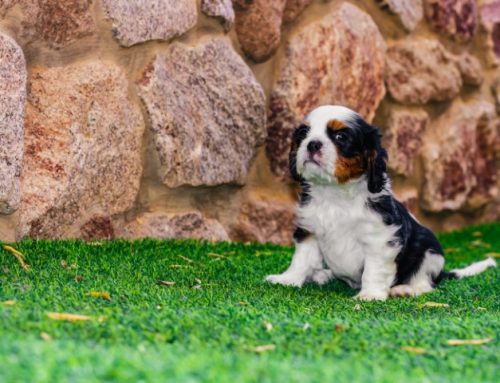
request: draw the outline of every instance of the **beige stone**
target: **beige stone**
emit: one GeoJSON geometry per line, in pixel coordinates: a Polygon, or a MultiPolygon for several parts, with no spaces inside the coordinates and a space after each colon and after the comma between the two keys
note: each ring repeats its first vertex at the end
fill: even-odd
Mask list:
{"type": "Polygon", "coordinates": [[[263,199],[257,199],[253,198],[242,204],[238,217],[230,228],[230,236],[232,240],[248,242],[247,241],[266,243],[267,242],[285,245],[290,245],[295,227],[295,205],[291,202],[286,202],[263,199]]]}
{"type": "Polygon", "coordinates": [[[116,236],[119,238],[132,239],[145,238],[168,239],[184,239],[191,238],[218,241],[229,240],[228,236],[224,228],[217,220],[205,218],[199,211],[194,211],[172,213],[154,212],[148,212],[127,223],[117,231],[116,236]]]}
{"type": "Polygon", "coordinates": [[[118,66],[98,61],[92,61],[61,67],[33,69],[29,79],[29,90],[26,114],[23,170],[21,180],[22,196],[17,233],[18,239],[25,236],[46,238],[81,237],[80,227],[96,217],[108,217],[125,211],[133,206],[138,190],[142,170],[140,150],[144,124],[138,107],[129,100],[126,75],[118,66]]]}

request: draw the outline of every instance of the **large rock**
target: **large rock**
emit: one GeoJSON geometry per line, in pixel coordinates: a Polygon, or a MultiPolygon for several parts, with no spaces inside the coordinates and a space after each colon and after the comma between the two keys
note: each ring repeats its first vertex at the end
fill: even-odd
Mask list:
{"type": "Polygon", "coordinates": [[[120,228],[116,233],[116,237],[128,239],[149,238],[164,239],[185,239],[189,238],[202,239],[213,241],[229,240],[227,233],[223,227],[217,220],[205,218],[199,211],[190,211],[188,212],[174,213],[152,212],[145,213],[120,228]]]}
{"type": "Polygon", "coordinates": [[[10,214],[18,208],[20,200],[20,178],[23,154],[23,129],[26,92],[26,64],[22,50],[12,38],[0,33],[0,214],[10,214]]]}
{"type": "Polygon", "coordinates": [[[46,0],[42,1],[26,0],[9,0],[0,5],[0,15],[4,15],[11,6],[18,4],[23,12],[21,23],[21,29],[20,33],[23,38],[30,42],[40,41],[53,48],[60,49],[84,37],[95,33],[96,29],[96,24],[94,19],[93,4],[93,0],[46,0]]]}
{"type": "Polygon", "coordinates": [[[399,19],[406,30],[410,32],[414,30],[423,17],[423,5],[422,0],[376,0],[381,7],[398,16],[399,19]]]}
{"type": "Polygon", "coordinates": [[[425,144],[423,151],[424,181],[423,190],[423,208],[433,212],[438,212],[443,210],[476,209],[492,199],[498,192],[496,187],[497,173],[497,168],[495,156],[499,128],[493,105],[481,100],[475,100],[465,103],[457,99],[450,108],[432,124],[432,130],[433,136],[425,144]]]}
{"type": "Polygon", "coordinates": [[[384,69],[385,43],[377,27],[369,15],[350,4],[344,3],[320,19],[295,30],[284,46],[284,55],[280,59],[277,70],[278,75],[275,81],[270,100],[269,136],[267,146],[267,152],[273,172],[280,176],[288,175],[288,154],[293,130],[309,111],[322,104],[343,104],[361,113],[366,119],[371,120],[380,101],[385,93],[383,78],[384,69]]]}
{"type": "Polygon", "coordinates": [[[30,76],[25,128],[25,151],[21,185],[23,191],[17,235],[19,239],[25,236],[49,238],[70,237],[84,237],[111,216],[125,211],[133,206],[138,191],[141,173],[141,142],[144,126],[139,107],[133,104],[129,98],[126,75],[118,66],[101,62],[85,62],[80,64],[48,69],[34,69],[30,76]]]}
{"type": "Polygon", "coordinates": [[[241,241],[248,241],[264,243],[268,242],[285,245],[291,244],[295,225],[295,205],[290,202],[252,199],[243,203],[237,218],[230,228],[230,236],[232,240],[241,241]]]}
{"type": "Polygon", "coordinates": [[[231,28],[234,22],[235,16],[231,0],[202,0],[201,5],[201,9],[203,13],[209,16],[219,19],[224,28],[227,33],[231,28]]]}
{"type": "Polygon", "coordinates": [[[313,0],[287,0],[285,8],[283,14],[283,21],[286,22],[290,22],[296,19],[303,11],[307,6],[311,4],[313,0]]]}
{"type": "Polygon", "coordinates": [[[498,64],[500,61],[500,0],[483,0],[479,2],[479,9],[481,24],[487,35],[487,44],[490,51],[491,62],[498,64]]]}
{"type": "Polygon", "coordinates": [[[421,147],[423,135],[427,127],[429,120],[427,113],[422,110],[413,110],[397,109],[392,111],[389,117],[387,129],[384,133],[384,141],[388,151],[389,159],[388,163],[390,168],[399,174],[408,176],[412,174],[413,170],[414,158],[421,147]]]}
{"type": "Polygon", "coordinates": [[[235,25],[236,33],[242,49],[245,54],[253,60],[257,62],[262,62],[266,60],[274,54],[280,43],[281,35],[281,27],[283,15],[283,11],[286,4],[286,0],[255,0],[251,1],[245,0],[233,0],[236,17],[235,25]]]}
{"type": "Polygon", "coordinates": [[[425,12],[427,20],[433,29],[439,33],[444,33],[459,41],[468,41],[474,36],[477,22],[477,11],[476,0],[425,0],[425,12]]]}
{"type": "Polygon", "coordinates": [[[120,43],[122,45],[127,47],[136,44],[156,39],[167,40],[180,35],[192,28],[197,23],[197,9],[196,0],[150,0],[146,2],[142,0],[102,0],[108,17],[113,20],[113,33],[120,43]]]}
{"type": "Polygon", "coordinates": [[[479,85],[482,81],[481,67],[477,59],[466,53],[460,56],[455,56],[445,49],[437,40],[425,39],[413,39],[409,40],[403,40],[390,47],[387,52],[386,69],[386,83],[391,96],[396,100],[402,103],[415,104],[425,104],[431,101],[443,101],[452,99],[459,93],[463,84],[479,85]]]}
{"type": "Polygon", "coordinates": [[[185,185],[218,185],[226,183],[244,183],[253,156],[257,146],[263,143],[265,136],[265,99],[263,91],[250,70],[239,56],[235,53],[227,39],[218,38],[202,40],[194,47],[179,43],[175,43],[169,46],[166,54],[158,54],[145,70],[138,83],[140,96],[144,102],[152,124],[153,137],[160,160],[160,177],[164,184],[170,187],[185,185]]]}

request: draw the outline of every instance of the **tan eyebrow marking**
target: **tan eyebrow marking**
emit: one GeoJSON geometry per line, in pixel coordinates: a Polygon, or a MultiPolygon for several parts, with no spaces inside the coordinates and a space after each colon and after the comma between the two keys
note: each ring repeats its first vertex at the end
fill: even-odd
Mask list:
{"type": "Polygon", "coordinates": [[[347,127],[342,121],[335,119],[331,119],[327,124],[327,128],[333,130],[339,130],[347,127]]]}

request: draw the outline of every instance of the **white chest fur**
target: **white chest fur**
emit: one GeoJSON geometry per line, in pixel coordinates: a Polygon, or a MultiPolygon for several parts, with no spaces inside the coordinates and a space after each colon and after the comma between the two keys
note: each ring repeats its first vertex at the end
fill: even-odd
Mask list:
{"type": "Polygon", "coordinates": [[[345,280],[353,287],[359,287],[366,257],[373,256],[385,258],[389,261],[393,261],[399,251],[387,244],[393,237],[398,227],[387,226],[383,221],[382,217],[367,206],[368,191],[364,179],[360,181],[341,186],[312,186],[310,192],[311,200],[304,206],[298,207],[298,225],[314,234],[324,261],[332,271],[335,277],[345,280]]]}

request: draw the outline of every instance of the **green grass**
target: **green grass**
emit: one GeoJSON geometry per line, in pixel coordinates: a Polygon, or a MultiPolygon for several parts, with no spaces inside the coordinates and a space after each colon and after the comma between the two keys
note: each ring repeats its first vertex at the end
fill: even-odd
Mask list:
{"type": "MultiPolygon", "coordinates": [[[[493,382],[499,379],[499,269],[492,269],[478,276],[459,281],[448,281],[433,293],[418,298],[392,299],[385,302],[357,302],[352,299],[355,292],[336,280],[323,287],[312,285],[299,289],[270,285],[262,282],[265,275],[282,271],[289,263],[293,249],[270,245],[161,241],[145,240],[131,243],[123,241],[92,244],[74,241],[26,241],[13,245],[24,254],[31,271],[24,271],[10,253],[0,249],[0,301],[15,300],[15,305],[0,304],[0,382],[189,381],[240,382],[245,381],[404,382],[493,382]],[[63,312],[89,315],[96,319],[84,322],[61,322],[48,318],[47,312],[63,312]],[[446,341],[453,338],[464,339],[493,338],[492,342],[477,346],[447,346],[446,341]],[[84,295],[92,290],[110,292],[111,301],[84,295]],[[403,346],[422,347],[427,353],[420,355],[401,350],[403,346]],[[275,349],[260,353],[253,352],[254,347],[273,344],[275,349]],[[427,301],[447,303],[449,307],[421,307],[427,301]],[[171,287],[157,285],[158,280],[176,281],[171,287]],[[44,340],[41,333],[47,333],[52,339],[44,340]],[[222,254],[225,258],[207,255],[208,253],[222,254]]],[[[440,236],[444,248],[454,248],[447,256],[447,269],[464,265],[483,258],[486,252],[500,252],[500,224],[491,224],[440,236]]]]}

